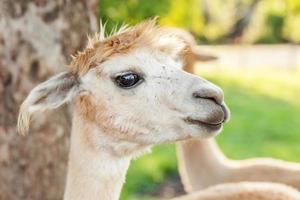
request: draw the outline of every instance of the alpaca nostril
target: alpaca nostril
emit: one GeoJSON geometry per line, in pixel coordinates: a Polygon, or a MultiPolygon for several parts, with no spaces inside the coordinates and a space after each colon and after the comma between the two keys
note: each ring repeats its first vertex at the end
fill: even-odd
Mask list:
{"type": "Polygon", "coordinates": [[[198,90],[200,91],[193,92],[192,97],[198,99],[198,98],[211,100],[213,101],[217,104],[221,105],[223,101],[223,94],[216,91],[210,90],[198,90]]]}

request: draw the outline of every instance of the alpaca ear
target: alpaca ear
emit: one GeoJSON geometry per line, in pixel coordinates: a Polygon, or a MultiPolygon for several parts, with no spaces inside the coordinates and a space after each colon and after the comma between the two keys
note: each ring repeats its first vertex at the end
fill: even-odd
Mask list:
{"type": "Polygon", "coordinates": [[[206,54],[204,54],[193,51],[195,59],[199,61],[205,62],[208,61],[213,61],[218,59],[218,57],[214,55],[206,54]]]}
{"type": "Polygon", "coordinates": [[[190,50],[191,52],[192,57],[193,55],[194,60],[200,61],[202,62],[213,61],[218,59],[219,58],[215,55],[210,54],[208,53],[204,53],[199,49],[195,48],[195,46],[192,46],[190,50]]]}
{"type": "Polygon", "coordinates": [[[80,91],[80,82],[77,75],[73,74],[70,72],[63,72],[36,86],[29,94],[22,104],[20,108],[18,120],[18,132],[23,135],[24,135],[28,132],[30,123],[31,116],[36,112],[58,108],[60,106],[66,103],[71,101],[80,91]]]}

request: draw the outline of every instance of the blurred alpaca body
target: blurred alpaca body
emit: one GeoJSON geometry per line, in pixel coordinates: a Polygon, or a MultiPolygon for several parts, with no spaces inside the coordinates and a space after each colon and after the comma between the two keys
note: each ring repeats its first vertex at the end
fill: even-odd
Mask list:
{"type": "Polygon", "coordinates": [[[217,185],[197,192],[194,192],[184,196],[172,199],[173,200],[300,200],[300,193],[295,189],[285,185],[276,183],[249,182],[241,182],[239,183],[230,183],[217,185]]]}
{"type": "Polygon", "coordinates": [[[229,159],[221,152],[214,139],[209,139],[205,140],[192,140],[180,142],[177,146],[177,152],[181,177],[186,191],[189,192],[194,192],[214,185],[233,182],[250,181],[274,182],[287,184],[298,189],[300,188],[300,164],[267,158],[262,158],[250,159],[238,161],[229,159]]]}

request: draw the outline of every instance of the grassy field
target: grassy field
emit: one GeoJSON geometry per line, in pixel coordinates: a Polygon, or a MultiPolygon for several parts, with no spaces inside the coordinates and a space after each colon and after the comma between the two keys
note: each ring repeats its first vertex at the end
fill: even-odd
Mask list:
{"type": "MultiPolygon", "coordinates": [[[[295,70],[269,69],[253,69],[213,68],[206,68],[197,71],[198,74],[221,86],[225,92],[225,99],[232,112],[232,117],[229,123],[224,127],[224,131],[216,138],[219,144],[227,156],[234,159],[240,159],[258,156],[265,156],[300,162],[300,72],[295,70]]],[[[151,195],[156,191],[160,184],[164,182],[167,178],[178,176],[175,149],[174,145],[162,145],[154,148],[152,153],[144,156],[133,162],[129,170],[126,183],[122,193],[122,200],[151,199],[151,195]]]]}

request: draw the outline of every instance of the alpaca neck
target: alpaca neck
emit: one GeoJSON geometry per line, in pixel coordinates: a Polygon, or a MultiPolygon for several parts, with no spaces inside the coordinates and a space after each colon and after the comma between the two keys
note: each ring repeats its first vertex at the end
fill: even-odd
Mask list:
{"type": "Polygon", "coordinates": [[[185,189],[189,192],[195,191],[206,187],[216,182],[224,176],[226,176],[227,172],[228,160],[220,150],[217,145],[214,139],[203,139],[199,140],[191,140],[184,142],[180,142],[177,149],[178,154],[179,158],[179,166],[182,179],[185,186],[185,189]],[[201,180],[198,178],[201,177],[201,180]]]}
{"type": "Polygon", "coordinates": [[[129,166],[131,156],[122,156],[116,155],[112,152],[112,148],[109,144],[105,144],[107,134],[96,128],[92,124],[82,120],[80,117],[75,115],[73,119],[73,125],[71,137],[71,144],[69,156],[69,162],[66,187],[64,197],[65,200],[77,200],[87,199],[115,200],[119,199],[121,189],[125,179],[126,172],[129,166]],[[102,135],[103,133],[103,143],[96,146],[94,146],[88,141],[92,141],[95,134],[102,135]]]}

